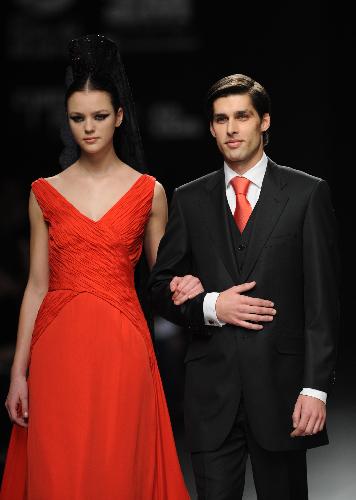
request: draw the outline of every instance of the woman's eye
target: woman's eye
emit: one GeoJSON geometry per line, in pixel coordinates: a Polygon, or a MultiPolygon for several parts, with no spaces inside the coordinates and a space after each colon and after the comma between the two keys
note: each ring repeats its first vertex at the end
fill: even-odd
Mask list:
{"type": "Polygon", "coordinates": [[[95,114],[95,119],[101,121],[108,117],[110,115],[106,114],[97,114],[96,116],[95,114]]]}
{"type": "Polygon", "coordinates": [[[76,123],[78,123],[84,120],[83,119],[81,116],[70,116],[70,119],[76,123]]]}

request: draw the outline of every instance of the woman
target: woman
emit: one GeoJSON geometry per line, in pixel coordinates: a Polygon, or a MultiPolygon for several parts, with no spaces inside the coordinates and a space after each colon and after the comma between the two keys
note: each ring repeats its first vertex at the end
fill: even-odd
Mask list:
{"type": "MultiPolygon", "coordinates": [[[[80,149],[79,158],[62,173],[47,179],[40,178],[32,184],[29,206],[31,229],[31,254],[29,278],[21,308],[17,344],[12,370],[11,383],[6,405],[11,419],[15,422],[9,448],[0,500],[115,500],[153,499],[176,500],[189,498],[179,466],[165,400],[150,335],[134,288],[134,270],[143,245],[149,266],[153,265],[166,222],[167,210],[164,191],[154,178],[131,167],[128,163],[139,169],[141,160],[140,143],[128,87],[115,44],[102,36],[92,35],[71,41],[72,80],[66,93],[66,108],[71,134],[80,149]],[[117,135],[120,159],[113,144],[117,135]]],[[[203,291],[199,280],[192,277],[184,277],[184,294],[174,298],[178,302],[203,291]]]]}

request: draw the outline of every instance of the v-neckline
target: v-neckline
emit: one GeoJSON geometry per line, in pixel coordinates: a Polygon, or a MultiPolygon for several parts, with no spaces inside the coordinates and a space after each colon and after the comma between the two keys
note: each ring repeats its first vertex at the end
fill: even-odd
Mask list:
{"type": "Polygon", "coordinates": [[[117,207],[131,192],[142,179],[147,175],[142,173],[124,194],[104,213],[99,219],[95,220],[86,215],[82,212],[71,202],[56,188],[45,178],[41,178],[60,198],[79,215],[93,224],[98,224],[101,222],[117,207]]]}

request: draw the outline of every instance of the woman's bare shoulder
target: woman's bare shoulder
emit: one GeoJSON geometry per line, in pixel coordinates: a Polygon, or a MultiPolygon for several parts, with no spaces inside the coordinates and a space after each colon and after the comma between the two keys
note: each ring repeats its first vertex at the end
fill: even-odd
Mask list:
{"type": "Polygon", "coordinates": [[[124,163],[125,164],[122,164],[120,168],[121,172],[120,173],[126,177],[128,181],[130,181],[134,182],[143,175],[143,174],[130,166],[124,163]]]}
{"type": "Polygon", "coordinates": [[[77,172],[77,167],[75,163],[64,170],[52,176],[44,178],[44,179],[55,187],[60,187],[64,181],[64,183],[69,180],[69,181],[75,176],[77,172]]]}

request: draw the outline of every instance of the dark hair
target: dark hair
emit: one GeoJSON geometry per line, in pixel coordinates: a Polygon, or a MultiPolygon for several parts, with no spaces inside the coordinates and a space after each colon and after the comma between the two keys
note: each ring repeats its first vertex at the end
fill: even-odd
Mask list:
{"type": "Polygon", "coordinates": [[[117,112],[121,105],[119,97],[117,88],[114,83],[109,76],[96,74],[94,73],[89,73],[89,74],[81,76],[73,81],[68,88],[65,95],[65,106],[67,107],[68,100],[74,92],[83,91],[103,91],[108,93],[110,97],[113,108],[117,112]]]}
{"type": "MultiPolygon", "coordinates": [[[[271,103],[269,95],[263,86],[248,76],[241,74],[234,74],[221,79],[212,85],[209,90],[206,97],[206,107],[210,123],[213,118],[213,104],[218,98],[236,94],[248,94],[250,97],[253,105],[261,119],[266,113],[270,114],[271,110],[271,103]]],[[[269,140],[268,130],[263,133],[263,142],[265,146],[269,140]]]]}
{"type": "MultiPolygon", "coordinates": [[[[122,106],[124,114],[122,123],[114,135],[114,144],[115,150],[121,160],[142,173],[147,171],[141,138],[137,121],[134,104],[129,83],[127,79],[125,69],[116,43],[103,35],[99,34],[90,34],[71,40],[68,47],[69,51],[70,64],[66,73],[66,83],[65,104],[66,108],[69,97],[76,91],[93,90],[108,92],[115,112],[122,106]]],[[[67,119],[63,125],[61,133],[64,146],[60,159],[61,167],[65,168],[74,163],[79,157],[79,148],[75,142],[70,130],[67,119]]]]}

